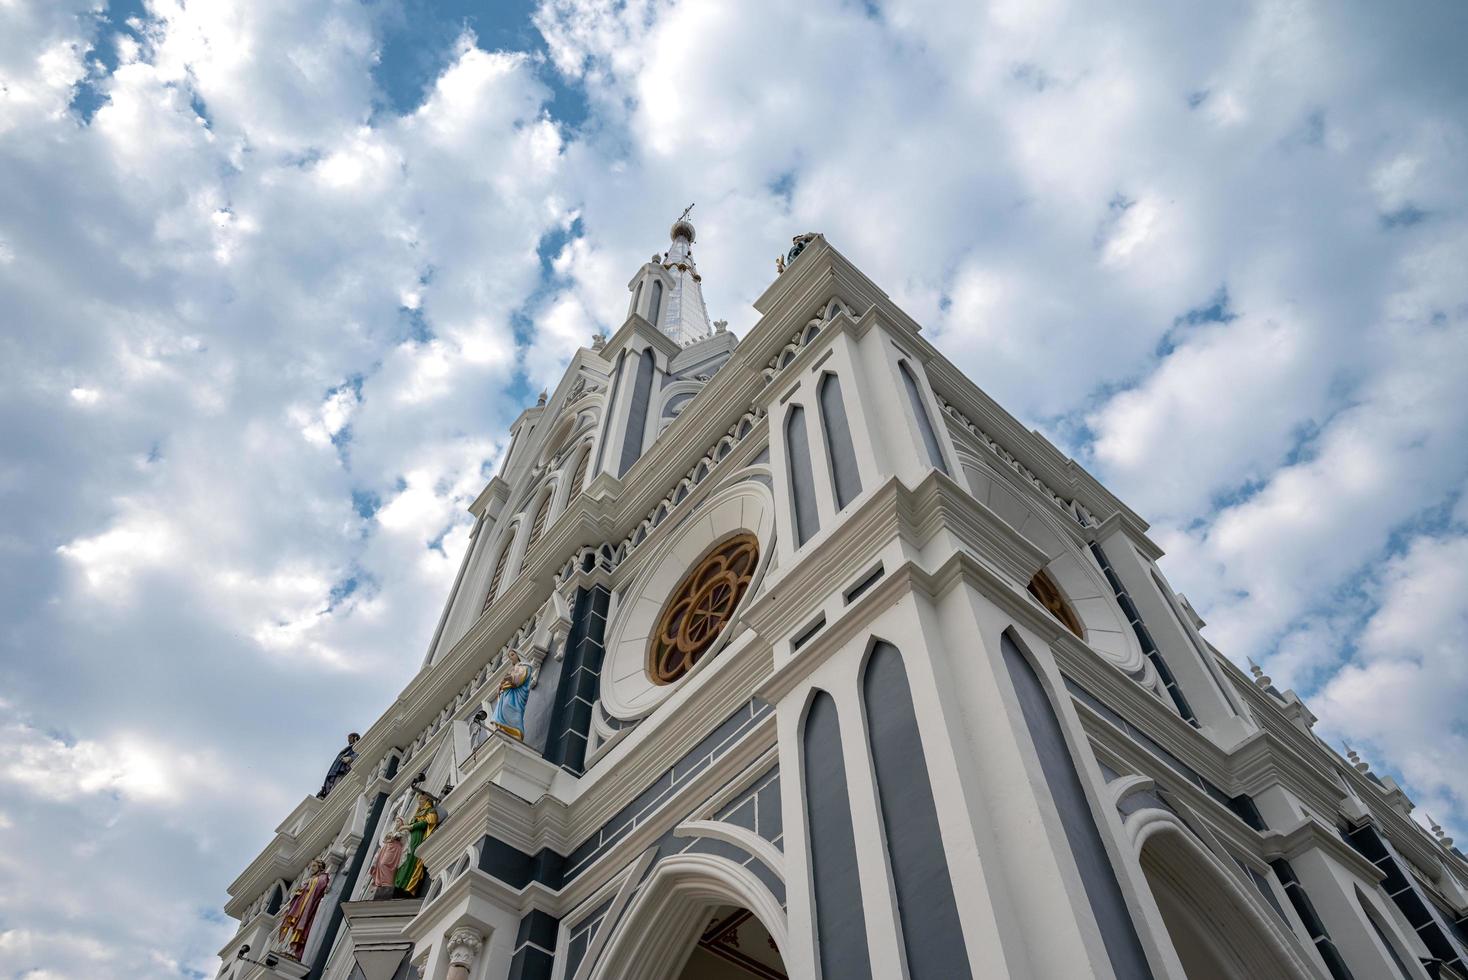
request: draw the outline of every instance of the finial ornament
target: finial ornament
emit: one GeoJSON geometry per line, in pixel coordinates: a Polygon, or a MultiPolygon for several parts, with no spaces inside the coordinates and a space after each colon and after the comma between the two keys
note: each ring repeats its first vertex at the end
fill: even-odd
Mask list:
{"type": "Polygon", "coordinates": [[[1440,844],[1446,848],[1451,848],[1454,842],[1453,838],[1447,835],[1441,825],[1428,814],[1427,819],[1430,825],[1433,836],[1437,839],[1440,844]]]}
{"type": "Polygon", "coordinates": [[[1348,760],[1356,770],[1364,775],[1369,774],[1370,770],[1369,764],[1363,761],[1357,752],[1347,743],[1343,743],[1346,750],[1348,760]]]}
{"type": "Polygon", "coordinates": [[[1251,673],[1254,679],[1255,685],[1261,689],[1266,689],[1272,684],[1272,680],[1252,658],[1247,658],[1251,673]]]}
{"type": "Polygon", "coordinates": [[[607,341],[606,335],[600,331],[596,331],[592,336],[591,346],[593,350],[600,351],[604,349],[607,341]]]}
{"type": "Polygon", "coordinates": [[[684,210],[677,221],[681,222],[688,220],[690,214],[695,205],[691,203],[684,210]]]}

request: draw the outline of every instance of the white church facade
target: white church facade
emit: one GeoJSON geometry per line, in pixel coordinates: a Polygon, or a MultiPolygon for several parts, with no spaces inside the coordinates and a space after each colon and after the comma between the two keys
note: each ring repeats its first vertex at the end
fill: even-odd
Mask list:
{"type": "Polygon", "coordinates": [[[222,950],[219,980],[902,980],[973,978],[1468,980],[1468,863],[1445,835],[1421,830],[1400,787],[1323,744],[1301,700],[1237,669],[1201,635],[1202,620],[1161,574],[1145,522],[1040,434],[1025,429],[930,346],[913,320],[820,235],[800,236],[756,306],[761,318],[740,339],[708,318],[687,217],[672,226],[671,245],[632,277],[624,325],[575,354],[559,386],[516,420],[502,467],[473,504],[474,534],[422,666],[391,707],[342,753],[322,793],[305,798],[228,890],[238,932],[222,950]]]}

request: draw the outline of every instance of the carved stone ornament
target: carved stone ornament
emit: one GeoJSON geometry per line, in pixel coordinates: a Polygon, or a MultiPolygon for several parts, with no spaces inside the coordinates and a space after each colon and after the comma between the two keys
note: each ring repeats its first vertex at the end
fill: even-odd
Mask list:
{"type": "Polygon", "coordinates": [[[462,926],[453,930],[448,937],[447,944],[450,966],[470,967],[478,957],[485,938],[471,927],[462,926]]]}
{"type": "Polygon", "coordinates": [[[752,533],[741,533],[724,540],[709,551],[673,591],[660,616],[648,653],[648,673],[656,684],[669,684],[683,676],[715,643],[725,628],[748,588],[758,563],[759,551],[758,539],[752,533]]]}

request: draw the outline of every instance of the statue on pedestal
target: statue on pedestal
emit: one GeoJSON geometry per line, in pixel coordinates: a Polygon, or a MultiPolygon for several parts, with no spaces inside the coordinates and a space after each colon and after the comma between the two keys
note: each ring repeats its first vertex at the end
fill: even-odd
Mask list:
{"type": "Polygon", "coordinates": [[[525,708],[528,701],[529,692],[533,685],[535,672],[531,666],[521,661],[517,653],[510,651],[508,655],[511,665],[500,685],[500,693],[495,703],[491,721],[492,726],[517,740],[523,741],[525,708]]]}
{"type": "Polygon", "coordinates": [[[354,732],[347,736],[347,746],[338,753],[327,774],[322,787],[317,796],[324,799],[335,783],[349,772],[356,757],[355,744],[360,736],[354,732]]]}
{"type": "Polygon", "coordinates": [[[376,856],[369,870],[369,880],[374,890],[371,897],[391,897],[397,872],[402,860],[406,844],[400,818],[382,839],[376,856]]]}
{"type": "Polygon", "coordinates": [[[324,862],[318,859],[311,862],[306,874],[293,891],[282,916],[278,931],[278,942],[281,949],[299,962],[304,952],[304,947],[317,911],[330,883],[330,877],[326,870],[324,862]]]}
{"type": "Polygon", "coordinates": [[[415,897],[425,874],[423,862],[416,856],[417,847],[433,833],[440,821],[432,796],[419,789],[417,806],[411,820],[405,824],[399,817],[396,830],[407,835],[406,847],[393,881],[396,892],[405,897],[415,897]]]}

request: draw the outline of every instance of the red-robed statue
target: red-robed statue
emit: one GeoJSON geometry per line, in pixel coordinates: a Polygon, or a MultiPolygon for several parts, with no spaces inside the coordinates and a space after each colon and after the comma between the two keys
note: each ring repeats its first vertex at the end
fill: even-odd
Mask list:
{"type": "Polygon", "coordinates": [[[314,860],[309,867],[306,875],[295,888],[283,913],[278,932],[279,947],[290,956],[299,961],[302,957],[309,932],[319,906],[329,887],[330,877],[322,861],[314,860]]]}

